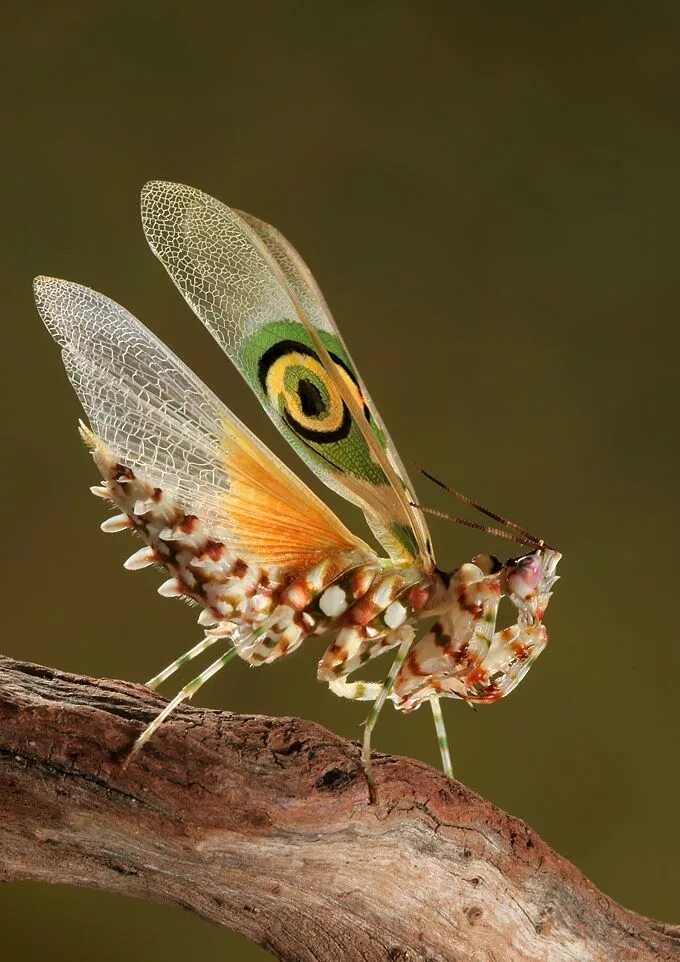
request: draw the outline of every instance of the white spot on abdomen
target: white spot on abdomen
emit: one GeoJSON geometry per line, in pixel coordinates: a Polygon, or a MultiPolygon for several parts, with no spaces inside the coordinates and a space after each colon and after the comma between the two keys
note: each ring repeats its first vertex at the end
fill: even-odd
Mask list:
{"type": "Polygon", "coordinates": [[[323,614],[330,618],[336,618],[345,612],[348,607],[348,603],[345,591],[339,586],[335,585],[328,588],[321,596],[319,600],[319,607],[323,614]]]}
{"type": "Polygon", "coordinates": [[[393,601],[384,612],[384,620],[386,625],[391,629],[395,629],[403,624],[407,615],[407,610],[403,604],[398,601],[393,601]]]}

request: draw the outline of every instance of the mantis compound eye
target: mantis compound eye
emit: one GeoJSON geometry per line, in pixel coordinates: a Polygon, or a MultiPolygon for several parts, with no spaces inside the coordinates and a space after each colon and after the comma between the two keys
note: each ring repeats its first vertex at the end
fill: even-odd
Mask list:
{"type": "Polygon", "coordinates": [[[537,551],[506,563],[505,570],[505,579],[509,593],[513,594],[526,601],[530,600],[537,590],[543,576],[542,551],[537,551]]]}

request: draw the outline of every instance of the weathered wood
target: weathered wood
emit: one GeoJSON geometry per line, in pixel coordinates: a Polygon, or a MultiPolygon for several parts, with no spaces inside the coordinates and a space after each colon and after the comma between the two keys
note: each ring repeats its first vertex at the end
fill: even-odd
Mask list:
{"type": "Polygon", "coordinates": [[[111,890],[189,908],[202,917],[238,930],[283,959],[316,962],[398,960],[463,962],[680,960],[680,930],[634,915],[600,893],[577,869],[550,849],[529,827],[429,767],[405,758],[376,756],[380,804],[370,807],[357,746],[300,719],[247,716],[183,707],[127,767],[122,763],[134,737],[163,704],[161,699],[140,685],[77,676],[0,658],[0,880],[44,880],[111,890]]]}

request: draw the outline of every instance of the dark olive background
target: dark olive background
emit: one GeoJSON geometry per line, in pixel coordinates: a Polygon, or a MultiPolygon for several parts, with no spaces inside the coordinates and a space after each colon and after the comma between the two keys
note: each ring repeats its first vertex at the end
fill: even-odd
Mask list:
{"type": "MultiPolygon", "coordinates": [[[[83,282],[118,299],[161,335],[279,453],[310,480],[147,249],[139,223],[138,190],[149,178],[178,178],[277,224],[309,260],[402,454],[535,530],[564,551],[560,582],[549,613],[551,645],[522,686],[505,702],[476,713],[446,704],[457,773],[468,784],[527,822],[614,898],[645,914],[678,919],[677,740],[677,352],[680,133],[677,4],[477,4],[325,3],[163,4],[19,4],[4,15],[3,152],[5,254],[2,262],[3,358],[4,652],[70,670],[142,681],[198,638],[192,611],[156,595],[157,573],[128,574],[120,565],[135,543],[101,535],[102,505],[86,491],[97,477],[75,430],[79,409],[54,347],[32,307],[30,280],[39,271],[83,282]]],[[[174,910],[100,893],[24,884],[0,891],[3,943],[12,959],[182,960],[266,957],[241,939],[174,910]]],[[[318,641],[284,663],[254,672],[238,664],[206,687],[197,703],[252,712],[300,714],[354,738],[365,709],[337,700],[315,681],[318,641]]],[[[428,712],[405,718],[386,711],[375,746],[437,762],[428,712]]],[[[431,524],[441,566],[453,567],[479,550],[505,546],[435,520],[431,524]]],[[[427,480],[418,482],[423,502],[456,510],[427,480]]],[[[361,514],[329,495],[346,520],[365,533],[361,514]]]]}

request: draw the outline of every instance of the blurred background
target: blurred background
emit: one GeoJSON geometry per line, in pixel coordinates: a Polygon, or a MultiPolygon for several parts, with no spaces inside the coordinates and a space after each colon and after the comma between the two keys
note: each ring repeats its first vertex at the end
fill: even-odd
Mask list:
{"type": "MultiPolygon", "coordinates": [[[[562,550],[561,579],[549,612],[550,647],[508,701],[473,713],[454,703],[445,705],[457,774],[468,785],[527,822],[611,896],[632,909],[670,921],[678,913],[678,638],[673,626],[677,549],[679,241],[680,237],[679,8],[678,4],[182,3],[165,3],[15,4],[4,13],[2,114],[5,253],[0,266],[5,337],[0,384],[4,459],[4,653],[73,671],[143,681],[198,639],[194,613],[157,595],[158,573],[129,574],[121,567],[134,541],[101,536],[102,506],[86,490],[98,478],[75,429],[80,412],[59,357],[32,307],[31,278],[42,272],[80,281],[121,301],[170,344],[271,447],[320,489],[278,436],[239,376],[186,306],[145,244],[139,221],[138,189],[150,177],[189,182],[280,227],[309,261],[406,463],[419,461],[448,482],[543,535],[562,550]]],[[[25,884],[0,890],[3,943],[14,962],[38,958],[117,960],[266,959],[264,951],[178,910],[87,891],[25,884]]],[[[353,738],[366,709],[336,699],[314,680],[321,644],[311,641],[292,658],[260,671],[236,665],[203,688],[197,704],[239,711],[302,715],[353,738]]],[[[438,763],[429,712],[406,717],[384,712],[375,747],[438,763]]],[[[505,550],[490,539],[433,519],[431,525],[441,567],[452,568],[480,550],[505,550]]],[[[423,479],[416,486],[425,504],[458,510],[423,479]]],[[[327,494],[345,521],[366,534],[360,513],[327,494]]]]}

